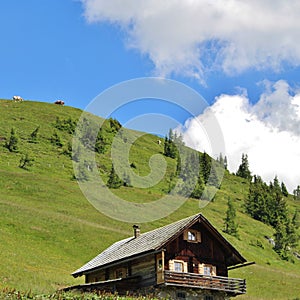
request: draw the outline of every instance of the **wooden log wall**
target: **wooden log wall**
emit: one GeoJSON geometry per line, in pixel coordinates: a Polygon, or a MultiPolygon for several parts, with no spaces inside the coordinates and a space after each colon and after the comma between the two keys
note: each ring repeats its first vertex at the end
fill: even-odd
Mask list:
{"type": "Polygon", "coordinates": [[[105,272],[106,274],[105,270],[99,270],[97,271],[96,271],[92,273],[87,274],[85,278],[85,283],[90,283],[94,282],[103,281],[105,280],[105,272]]]}
{"type": "Polygon", "coordinates": [[[86,275],[86,283],[90,283],[102,281],[115,279],[120,277],[124,278],[129,277],[140,277],[137,288],[151,286],[156,284],[156,272],[155,265],[156,263],[154,254],[134,260],[130,262],[125,263],[121,263],[118,265],[104,269],[93,272],[86,275]],[[122,276],[118,275],[122,270],[122,276]]]}
{"type": "Polygon", "coordinates": [[[141,276],[141,279],[139,283],[139,288],[145,287],[152,286],[156,284],[156,271],[155,266],[156,262],[154,253],[150,255],[133,261],[132,262],[131,266],[132,270],[132,276],[141,276]]]}

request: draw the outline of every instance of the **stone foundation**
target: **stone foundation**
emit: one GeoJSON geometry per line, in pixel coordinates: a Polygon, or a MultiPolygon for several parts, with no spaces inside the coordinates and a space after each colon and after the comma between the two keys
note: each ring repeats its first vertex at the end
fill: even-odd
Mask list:
{"type": "Polygon", "coordinates": [[[141,294],[156,297],[160,299],[185,300],[227,300],[231,298],[225,294],[227,293],[220,291],[211,291],[199,289],[186,288],[166,286],[160,286],[160,287],[144,289],[141,292],[141,294]]]}

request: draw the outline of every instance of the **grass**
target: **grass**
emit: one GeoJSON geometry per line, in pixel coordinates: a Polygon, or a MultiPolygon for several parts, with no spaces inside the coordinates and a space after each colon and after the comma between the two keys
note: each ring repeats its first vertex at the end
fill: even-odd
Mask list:
{"type": "Polygon", "coordinates": [[[54,299],[59,300],[91,300],[89,299],[98,300],[158,300],[152,297],[138,296],[135,297],[131,296],[120,296],[117,294],[93,293],[89,293],[67,292],[61,292],[59,291],[52,294],[46,294],[34,295],[31,291],[25,292],[27,293],[22,293],[14,289],[5,288],[0,291],[0,299],[13,300],[21,300],[19,299],[25,300],[29,299],[40,300],[54,299]]]}
{"type": "MultiPolygon", "coordinates": [[[[9,100],[0,100],[0,194],[0,288],[15,289],[40,295],[53,293],[58,289],[69,285],[83,283],[83,278],[75,279],[69,275],[75,270],[114,242],[118,240],[132,235],[132,224],[124,223],[110,218],[100,213],[86,200],[73,177],[73,170],[70,158],[63,154],[63,149],[51,144],[50,139],[55,129],[53,125],[57,117],[78,119],[82,111],[74,108],[58,106],[51,104],[26,101],[22,103],[16,103],[9,100]],[[10,132],[13,126],[19,137],[19,153],[10,153],[3,145],[10,132]],[[20,158],[25,153],[29,153],[35,160],[33,166],[26,171],[18,167],[20,158]],[[38,126],[40,126],[37,144],[27,142],[30,134],[38,126]]],[[[200,209],[198,200],[189,199],[176,211],[164,218],[153,222],[142,224],[142,231],[147,231],[196,213],[201,211],[215,227],[222,231],[228,196],[233,199],[237,212],[237,221],[239,225],[239,239],[222,233],[248,261],[256,261],[254,265],[230,271],[230,277],[246,278],[247,282],[247,294],[236,298],[241,299],[296,299],[300,294],[300,263],[295,257],[294,262],[281,260],[264,236],[273,236],[273,228],[252,219],[244,213],[243,202],[247,194],[248,182],[227,172],[223,180],[221,188],[216,195],[214,201],[200,209]]],[[[163,145],[157,145],[157,137],[146,134],[137,138],[130,150],[129,163],[134,163],[136,168],[131,169],[137,174],[147,176],[151,171],[149,161],[152,156],[162,153],[163,145]]],[[[167,171],[160,182],[149,188],[123,187],[113,191],[118,196],[129,201],[140,203],[153,201],[161,197],[168,184],[168,177],[174,172],[176,165],[174,159],[166,159],[167,171]]],[[[111,168],[109,152],[96,157],[105,181],[111,168]]],[[[300,204],[289,197],[288,204],[291,215],[296,208],[300,209],[300,204]]],[[[65,146],[72,136],[65,132],[58,131],[65,146]]]]}

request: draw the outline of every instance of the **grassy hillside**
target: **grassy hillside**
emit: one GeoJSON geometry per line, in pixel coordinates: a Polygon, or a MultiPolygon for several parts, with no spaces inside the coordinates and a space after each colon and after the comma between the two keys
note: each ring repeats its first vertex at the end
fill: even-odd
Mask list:
{"type": "MultiPolygon", "coordinates": [[[[73,177],[72,162],[66,151],[73,135],[54,127],[58,116],[62,120],[79,118],[81,111],[75,108],[58,106],[51,104],[26,101],[18,104],[9,100],[0,100],[0,268],[0,288],[7,286],[24,291],[31,290],[36,293],[48,293],[68,285],[81,283],[84,279],[73,279],[69,274],[114,242],[132,234],[132,224],[124,223],[109,218],[99,212],[86,200],[73,177]],[[3,146],[9,139],[11,128],[15,128],[19,139],[18,152],[13,153],[3,146]],[[20,159],[25,154],[34,159],[33,165],[26,170],[19,167],[20,159]],[[52,143],[51,139],[56,131],[64,145],[60,147],[52,143]],[[30,142],[30,134],[40,125],[37,143],[30,142]]],[[[248,182],[226,172],[221,188],[216,195],[215,200],[200,211],[221,231],[223,228],[223,221],[228,197],[234,200],[237,211],[237,221],[239,225],[239,239],[223,234],[249,261],[255,261],[256,265],[230,271],[230,276],[247,279],[248,294],[237,299],[295,299],[300,296],[300,262],[296,258],[294,262],[282,261],[265,238],[274,233],[272,228],[252,219],[243,213],[243,201],[247,194],[248,182]]],[[[135,172],[146,175],[149,171],[149,156],[162,152],[163,146],[156,143],[157,137],[145,135],[137,139],[132,149],[130,159],[135,165],[135,172]]],[[[130,187],[122,187],[114,192],[123,198],[132,201],[143,202],[159,198],[168,185],[167,175],[161,183],[150,189],[141,189],[130,187]]],[[[158,227],[199,212],[199,201],[190,198],[181,208],[164,219],[149,223],[142,224],[142,232],[158,227]]],[[[108,152],[97,156],[105,180],[107,179],[111,164],[108,152]]],[[[300,210],[300,204],[289,198],[288,205],[292,213],[297,206],[300,210]]],[[[172,173],[176,165],[174,160],[168,158],[168,174],[172,173]]]]}

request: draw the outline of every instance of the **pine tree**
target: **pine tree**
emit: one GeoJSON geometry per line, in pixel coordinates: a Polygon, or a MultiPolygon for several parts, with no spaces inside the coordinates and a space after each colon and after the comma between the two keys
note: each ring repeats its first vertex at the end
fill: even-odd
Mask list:
{"type": "Polygon", "coordinates": [[[249,191],[248,196],[245,200],[245,207],[246,213],[250,215],[254,219],[261,221],[269,225],[269,211],[268,207],[271,202],[271,198],[269,192],[267,184],[262,180],[260,176],[253,176],[253,182],[250,183],[249,191]]]}
{"type": "Polygon", "coordinates": [[[206,185],[208,181],[210,176],[211,170],[211,157],[205,152],[201,155],[200,156],[200,168],[202,176],[204,180],[204,182],[206,185]]]}
{"type": "Polygon", "coordinates": [[[173,189],[175,185],[176,184],[174,180],[177,176],[173,173],[172,172],[168,180],[168,188],[166,190],[167,193],[170,193],[173,189]]]}
{"type": "Polygon", "coordinates": [[[295,226],[296,229],[299,229],[300,225],[300,218],[299,214],[298,209],[296,209],[292,219],[292,223],[294,227],[295,226]]]}
{"type": "Polygon", "coordinates": [[[108,120],[110,128],[111,128],[112,132],[117,133],[122,127],[122,126],[118,120],[111,118],[108,119],[108,120]]]}
{"type": "MultiPolygon", "coordinates": [[[[77,142],[72,145],[73,144],[69,144],[69,146],[71,146],[70,152],[71,158],[73,161],[78,162],[79,162],[82,151],[82,147],[80,143],[78,142],[77,142]]],[[[69,147],[68,148],[69,150],[69,147]]]]}
{"type": "Polygon", "coordinates": [[[289,221],[286,227],[287,237],[287,241],[288,247],[293,248],[297,247],[298,245],[299,240],[299,236],[297,232],[297,229],[293,221],[289,221]]]}
{"type": "Polygon", "coordinates": [[[178,137],[174,134],[172,130],[170,128],[168,136],[165,137],[164,150],[164,155],[166,156],[174,159],[178,157],[178,151],[176,146],[175,141],[177,141],[178,137]]]}
{"type": "Polygon", "coordinates": [[[271,183],[269,188],[272,201],[271,202],[268,208],[270,213],[269,214],[269,224],[272,225],[275,229],[278,219],[280,219],[286,223],[288,220],[288,216],[286,200],[283,196],[282,192],[277,176],[275,176],[275,177],[272,184],[271,183]]]}
{"type": "Polygon", "coordinates": [[[296,225],[295,220],[297,217],[297,212],[296,210],[294,216],[291,221],[288,219],[282,219],[278,218],[276,223],[275,230],[275,244],[274,249],[283,259],[287,259],[287,251],[298,246],[299,238],[299,236],[297,232],[297,223],[296,225]]]}
{"type": "Polygon", "coordinates": [[[50,139],[51,143],[59,147],[62,147],[63,145],[62,140],[61,142],[61,138],[56,131],[55,131],[50,139]]]}
{"type": "Polygon", "coordinates": [[[277,175],[276,175],[273,180],[273,183],[270,183],[270,187],[275,191],[279,193],[281,193],[281,189],[277,175]]]}
{"type": "Polygon", "coordinates": [[[63,151],[62,153],[67,156],[71,158],[72,160],[72,143],[69,141],[63,150],[63,151]]]}
{"type": "Polygon", "coordinates": [[[281,184],[281,190],[282,194],[286,197],[288,197],[289,194],[287,189],[283,181],[281,184]]]}
{"type": "Polygon", "coordinates": [[[181,164],[181,158],[179,155],[176,160],[177,164],[176,165],[176,173],[175,173],[177,176],[181,174],[182,169],[181,164]]]}
{"type": "Polygon", "coordinates": [[[225,227],[224,232],[236,237],[238,237],[238,227],[236,223],[235,222],[236,215],[236,211],[234,207],[233,203],[231,199],[228,199],[227,207],[228,206],[226,213],[226,216],[224,220],[224,225],[225,227]]]}
{"type": "Polygon", "coordinates": [[[89,179],[88,168],[86,162],[87,161],[82,162],[84,163],[80,162],[79,161],[78,168],[76,176],[76,179],[79,181],[87,181],[89,179]]]}
{"type": "Polygon", "coordinates": [[[95,150],[97,153],[104,154],[108,148],[110,142],[105,136],[103,132],[102,128],[100,128],[99,132],[98,132],[95,144],[95,150]]]}
{"type": "Polygon", "coordinates": [[[93,151],[95,151],[95,145],[99,128],[97,124],[86,118],[83,118],[78,124],[76,128],[76,135],[84,148],[93,151]]]}
{"type": "Polygon", "coordinates": [[[37,126],[37,127],[30,135],[30,137],[29,142],[33,143],[37,143],[37,138],[40,127],[41,126],[37,126]]]}
{"type": "Polygon", "coordinates": [[[224,167],[226,171],[228,167],[228,163],[226,155],[224,158],[224,167]]]}
{"type": "Polygon", "coordinates": [[[27,153],[24,155],[22,155],[22,156],[19,163],[19,167],[23,169],[26,169],[27,170],[29,166],[32,166],[34,159],[30,157],[29,156],[27,153]]]}
{"type": "Polygon", "coordinates": [[[169,155],[167,155],[171,158],[176,159],[178,155],[178,151],[174,140],[174,134],[173,136],[171,129],[169,135],[170,135],[169,142],[169,155]]]}
{"type": "Polygon", "coordinates": [[[114,167],[112,166],[111,170],[107,184],[108,187],[111,188],[117,189],[118,188],[122,186],[123,184],[122,180],[119,178],[115,171],[114,167]]]}
{"type": "Polygon", "coordinates": [[[299,201],[300,199],[300,185],[298,185],[296,189],[293,191],[293,195],[294,199],[295,200],[299,201]]]}
{"type": "Polygon", "coordinates": [[[242,154],[242,162],[238,169],[237,173],[235,174],[238,176],[246,179],[251,180],[252,177],[249,168],[248,155],[246,154],[242,154]]]}
{"type": "Polygon", "coordinates": [[[274,250],[279,254],[286,257],[286,252],[288,244],[286,228],[282,220],[278,219],[276,223],[274,239],[275,243],[274,250]]]}
{"type": "Polygon", "coordinates": [[[217,160],[220,164],[221,165],[223,166],[224,164],[224,159],[222,153],[220,153],[218,158],[217,159],[217,160]]]}
{"type": "Polygon", "coordinates": [[[204,187],[204,185],[203,178],[202,180],[201,174],[199,174],[196,185],[191,195],[191,197],[196,199],[200,199],[203,193],[205,185],[204,187]]]}
{"type": "Polygon", "coordinates": [[[18,138],[14,129],[13,127],[11,130],[11,131],[9,139],[9,141],[5,143],[5,147],[11,152],[18,152],[18,138]]]}
{"type": "Polygon", "coordinates": [[[224,158],[221,152],[219,156],[217,159],[217,160],[221,166],[222,167],[226,170],[227,170],[228,165],[227,161],[227,157],[225,155],[224,158]]]}
{"type": "Polygon", "coordinates": [[[213,186],[217,188],[219,188],[220,184],[220,181],[218,177],[217,167],[214,161],[211,164],[211,168],[209,176],[207,183],[209,185],[213,186]]]}
{"type": "MultiPolygon", "coordinates": [[[[177,192],[179,194],[186,197],[190,197],[198,199],[201,195],[203,189],[202,178],[199,178],[200,174],[199,173],[199,168],[196,167],[199,166],[199,153],[190,149],[182,149],[181,151],[184,155],[177,157],[177,166],[175,175],[178,177],[177,192]]],[[[172,184],[173,186],[173,181],[172,184]]]]}
{"type": "MultiPolygon", "coordinates": [[[[195,168],[195,165],[197,161],[196,155],[199,155],[191,151],[191,153],[189,154],[183,155],[183,157],[182,166],[180,163],[180,177],[185,181],[191,178],[198,177],[197,168],[195,168]]],[[[177,158],[180,159],[181,162],[181,158],[177,158]]]]}

